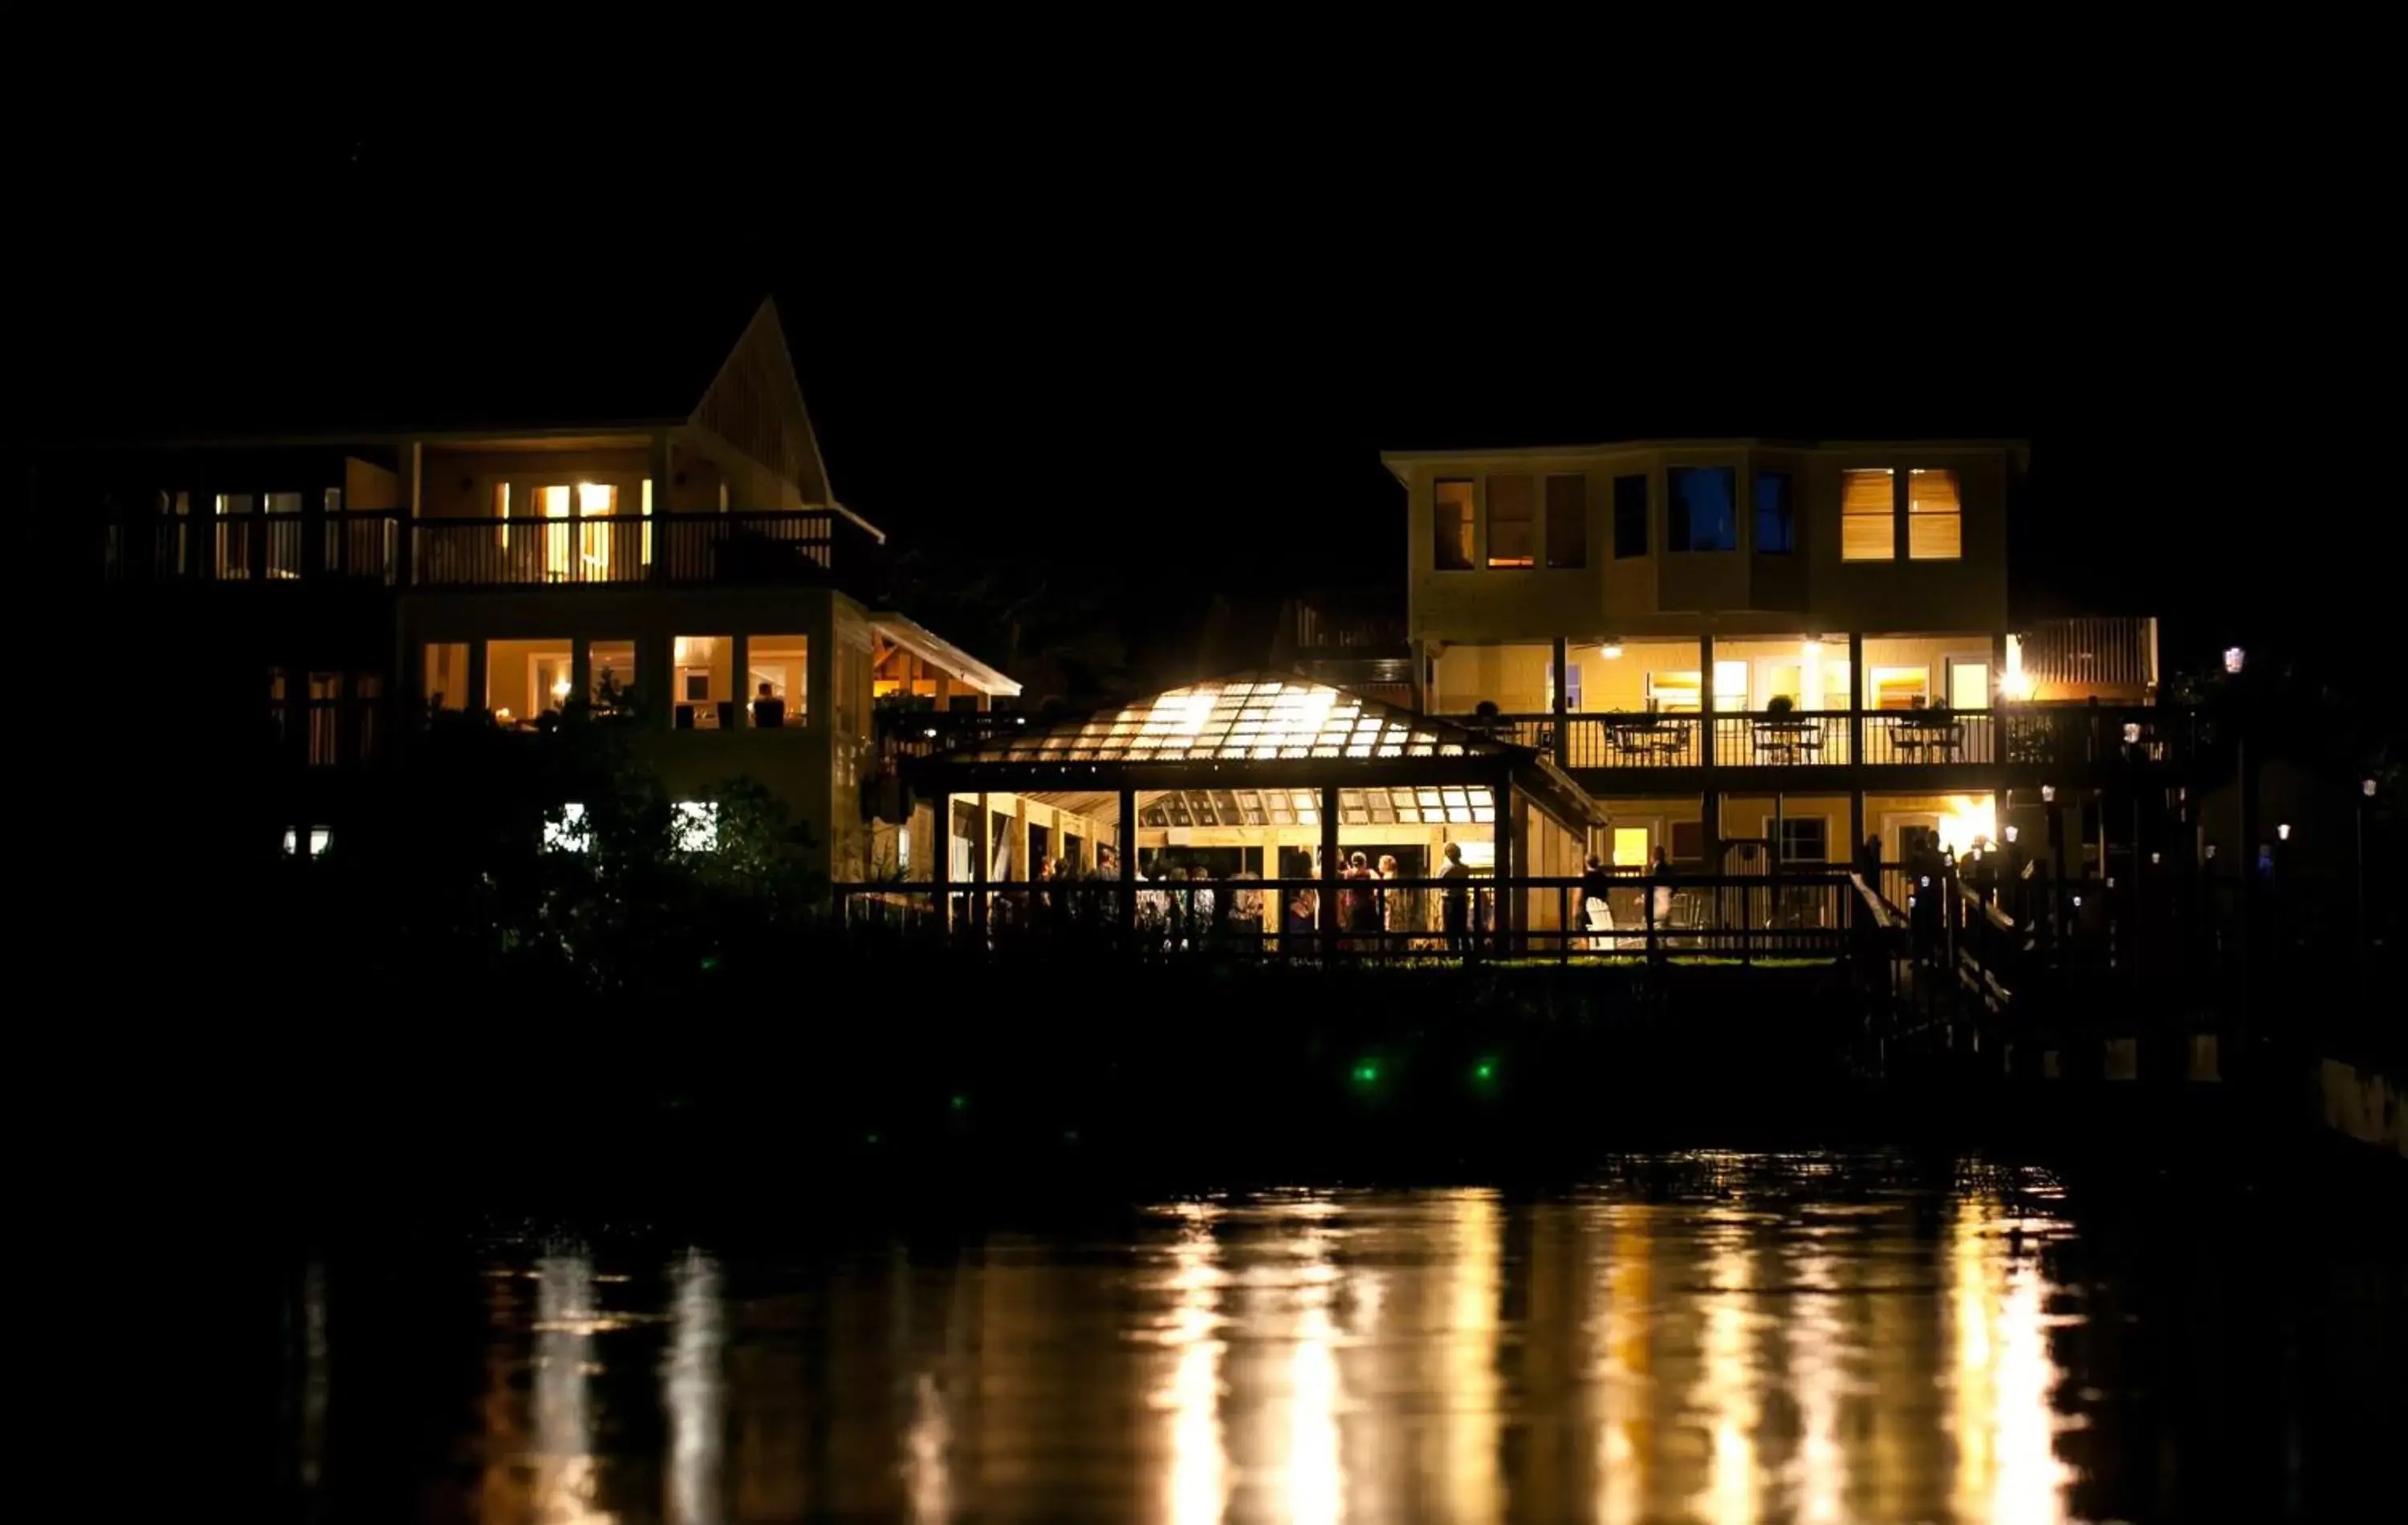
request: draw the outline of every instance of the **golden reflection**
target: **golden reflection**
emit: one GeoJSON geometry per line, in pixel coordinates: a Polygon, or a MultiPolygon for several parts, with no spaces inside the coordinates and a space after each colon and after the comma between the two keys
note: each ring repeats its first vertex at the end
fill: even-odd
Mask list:
{"type": "Polygon", "coordinates": [[[690,1251],[672,1267],[671,1336],[663,1369],[663,1390],[670,1429],[669,1460],[666,1512],[670,1525],[719,1525],[724,1517],[720,1493],[725,1396],[721,1359],[726,1338],[717,1263],[698,1251],[690,1251]]]}
{"type": "Polygon", "coordinates": [[[1715,1525],[1750,1525],[1759,1518],[1762,1502],[1757,1469],[1756,1434],[1762,1417],[1757,1388],[1760,1373],[1749,1348],[1756,1302],[1751,1291],[1751,1261],[1743,1222],[1719,1223],[1713,1231],[1708,1267],[1711,1290],[1707,1293],[1701,1348],[1701,1374],[1688,1399],[1711,1431],[1711,1461],[1707,1489],[1694,1507],[1715,1525]]]}
{"type": "Polygon", "coordinates": [[[950,1470],[951,1424],[937,1376],[923,1371],[915,1379],[912,1416],[905,1440],[903,1470],[911,1519],[923,1523],[945,1521],[954,1518],[950,1470]]]}
{"type": "Polygon", "coordinates": [[[1168,1286],[1177,1300],[1160,1331],[1162,1341],[1177,1353],[1169,1379],[1152,1395],[1152,1405],[1168,1416],[1169,1471],[1166,1481],[1166,1517],[1176,1525],[1209,1525],[1221,1519],[1227,1504],[1229,1465],[1220,1413],[1224,1343],[1220,1336],[1222,1288],[1227,1278],[1219,1264],[1220,1249],[1210,1226],[1219,1209],[1195,1202],[1182,1207],[1186,1231],[1169,1247],[1175,1272],[1168,1286]]]}
{"type": "Polygon", "coordinates": [[[1603,1308],[1591,1326],[1598,1344],[1591,1377],[1601,1385],[1596,1466],[1598,1490],[1594,1513],[1602,1525],[1636,1525],[1641,1518],[1655,1456],[1651,1413],[1654,1381],[1650,1271],[1650,1209],[1641,1203],[1609,1208],[1604,1216],[1603,1308]]]}
{"type": "Polygon", "coordinates": [[[1467,1522],[1498,1518],[1501,1506],[1496,1442],[1501,1409],[1501,1384],[1498,1365],[1503,1216],[1494,1191],[1455,1193],[1449,1204],[1446,1258],[1454,1272],[1441,1348],[1447,1423],[1443,1431],[1443,1482],[1450,1520],[1467,1522]]]}
{"type": "Polygon", "coordinates": [[[2054,1453],[2057,1420],[2050,1403],[2058,1374],[2046,1347],[2045,1281],[2033,1262],[2011,1264],[2007,1231],[2046,1227],[2039,1222],[2005,1219],[1996,1197],[1984,1192],[1966,1197],[1952,1220],[1949,1243],[1949,1312],[1954,1342],[1951,1425],[1956,1459],[1952,1503],[1959,1520],[2009,1521],[2029,1525],[2064,1519],[2071,1472],[2054,1453]]]}
{"type": "Polygon", "coordinates": [[[1339,1273],[1328,1257],[1334,1234],[1318,1221],[1300,1229],[1296,1247],[1300,1259],[1296,1277],[1296,1328],[1291,1370],[1290,1417],[1286,1460],[1289,1503],[1285,1518],[1301,1525],[1340,1520],[1343,1514],[1343,1477],[1338,1418],[1340,1391],[1331,1305],[1339,1273]]]}
{"type": "Polygon", "coordinates": [[[1844,1339],[1838,1309],[1837,1262],[1815,1237],[1806,1237],[1793,1247],[1793,1291],[1787,1331],[1790,1358],[1787,1378],[1799,1414],[1799,1444],[1789,1468],[1788,1486],[1799,1525],[1841,1525],[1847,1475],[1846,1453],[1839,1438],[1839,1416],[1844,1383],[1844,1339]]]}

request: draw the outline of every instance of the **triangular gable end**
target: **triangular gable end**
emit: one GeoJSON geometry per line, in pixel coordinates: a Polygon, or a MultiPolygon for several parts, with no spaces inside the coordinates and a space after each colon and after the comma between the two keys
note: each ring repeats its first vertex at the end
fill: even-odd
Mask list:
{"type": "Polygon", "coordinates": [[[1310,759],[1360,759],[1508,757],[1519,750],[1450,722],[1438,720],[1292,674],[1252,671],[1180,687],[1086,716],[1014,731],[950,755],[968,763],[1126,763],[1310,759]]]}
{"type": "Polygon", "coordinates": [[[773,299],[765,299],[705,392],[691,422],[723,439],[797,488],[805,505],[824,505],[833,502],[822,457],[773,299]]]}

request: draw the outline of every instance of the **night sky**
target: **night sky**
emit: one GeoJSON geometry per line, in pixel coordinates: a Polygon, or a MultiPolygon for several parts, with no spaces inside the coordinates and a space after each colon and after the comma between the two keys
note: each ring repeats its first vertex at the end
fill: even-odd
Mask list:
{"type": "MultiPolygon", "coordinates": [[[[1728,195],[1703,180],[1482,155],[1444,137],[1373,145],[1351,129],[1303,141],[1259,122],[1172,125],[1055,112],[925,143],[882,122],[801,117],[733,160],[710,138],[675,145],[591,130],[498,140],[393,124],[188,136],[120,169],[119,194],[95,209],[58,198],[45,299],[19,310],[18,336],[50,379],[20,411],[38,433],[129,387],[167,405],[213,386],[193,356],[239,327],[261,355],[343,313],[404,372],[509,363],[449,342],[437,353],[373,316],[392,292],[595,314],[648,293],[778,295],[838,495],[907,541],[941,538],[967,557],[1041,557],[1049,579],[1100,596],[1140,627],[1187,628],[1203,600],[1329,584],[1395,587],[1402,570],[1402,504],[1380,449],[1683,436],[2017,435],[2036,451],[2014,547],[2017,602],[2026,611],[2161,611],[2191,650],[2233,639],[2312,646],[2344,636],[2397,582],[2397,469],[2358,463],[2374,430],[2372,393],[2337,382],[2333,355],[2378,359],[2346,333],[2355,261],[2307,285],[2241,240],[2186,241],[2176,221],[2081,222],[2096,190],[2017,176],[2012,143],[1915,160],[1885,142],[1847,193],[1766,161],[1728,195]]],[[[89,171],[108,149],[90,144],[52,166],[89,171]]]]}

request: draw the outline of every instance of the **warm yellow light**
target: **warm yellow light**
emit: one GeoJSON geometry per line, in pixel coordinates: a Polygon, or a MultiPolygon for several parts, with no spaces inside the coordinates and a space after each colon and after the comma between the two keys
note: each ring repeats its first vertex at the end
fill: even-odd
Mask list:
{"type": "Polygon", "coordinates": [[[1998,680],[1998,688],[2000,697],[2013,701],[2027,701],[2032,697],[2035,685],[2031,678],[2024,671],[2022,640],[2019,635],[2010,634],[2005,638],[2005,656],[2004,667],[1998,680]]]}
{"type": "Polygon", "coordinates": [[[1624,655],[1624,649],[1621,644],[1614,642],[1607,642],[1600,647],[1600,655],[1603,659],[1613,660],[1621,658],[1624,655]]]}
{"type": "Polygon", "coordinates": [[[556,681],[552,686],[552,692],[555,697],[565,698],[570,690],[571,684],[568,679],[564,678],[556,681]]]}
{"type": "Polygon", "coordinates": [[[1949,811],[1941,817],[1937,827],[1942,848],[1961,855],[1966,854],[1976,836],[1995,842],[1998,839],[1994,802],[1991,797],[1954,796],[1949,798],[1949,811]]]}

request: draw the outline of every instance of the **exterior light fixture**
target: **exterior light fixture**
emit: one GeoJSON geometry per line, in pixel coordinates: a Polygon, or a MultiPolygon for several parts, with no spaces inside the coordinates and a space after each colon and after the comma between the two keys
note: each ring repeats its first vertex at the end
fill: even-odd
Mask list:
{"type": "Polygon", "coordinates": [[[2074,909],[2079,909],[2082,904],[2082,897],[2078,894],[2071,896],[2071,903],[2074,909]]]}
{"type": "Polygon", "coordinates": [[[2277,828],[2278,841],[2288,841],[2291,835],[2291,827],[2288,822],[2278,824],[2277,828]]]}
{"type": "Polygon", "coordinates": [[[936,727],[924,727],[924,734],[926,738],[933,739],[937,737],[938,732],[936,727]]]}
{"type": "Polygon", "coordinates": [[[1014,721],[1016,726],[1025,726],[1025,716],[1015,716],[1014,721]]]}
{"type": "Polygon", "coordinates": [[[2160,864],[2162,860],[2160,852],[2153,850],[2150,856],[2150,860],[2153,866],[2160,864]]]}
{"type": "Polygon", "coordinates": [[[2123,727],[2123,740],[2128,744],[2137,744],[2141,739],[2141,726],[2137,723],[2126,723],[2123,727]]]}
{"type": "Polygon", "coordinates": [[[2204,845],[2204,856],[2207,860],[2214,860],[2217,853],[2216,843],[2209,842],[2204,845]]]}
{"type": "Polygon", "coordinates": [[[2362,781],[2361,789],[2364,796],[2370,798],[2374,798],[2377,792],[2377,781],[2371,776],[2362,781]]]}
{"type": "Polygon", "coordinates": [[[1618,642],[1609,640],[1600,646],[1599,653],[1602,659],[1612,660],[1621,658],[1624,655],[1624,647],[1618,642]]]}
{"type": "Polygon", "coordinates": [[[2004,828],[2004,839],[2009,843],[2014,843],[2019,839],[2019,827],[2009,823],[2004,828]]]}
{"type": "Polygon", "coordinates": [[[2222,656],[2224,668],[2228,674],[2238,674],[2243,671],[2245,658],[2245,653],[2243,647],[2235,646],[2224,650],[2222,656]]]}
{"type": "Polygon", "coordinates": [[[2055,803],[2057,792],[2054,784],[2043,784],[2041,788],[2042,798],[2044,803],[2055,803]]]}

